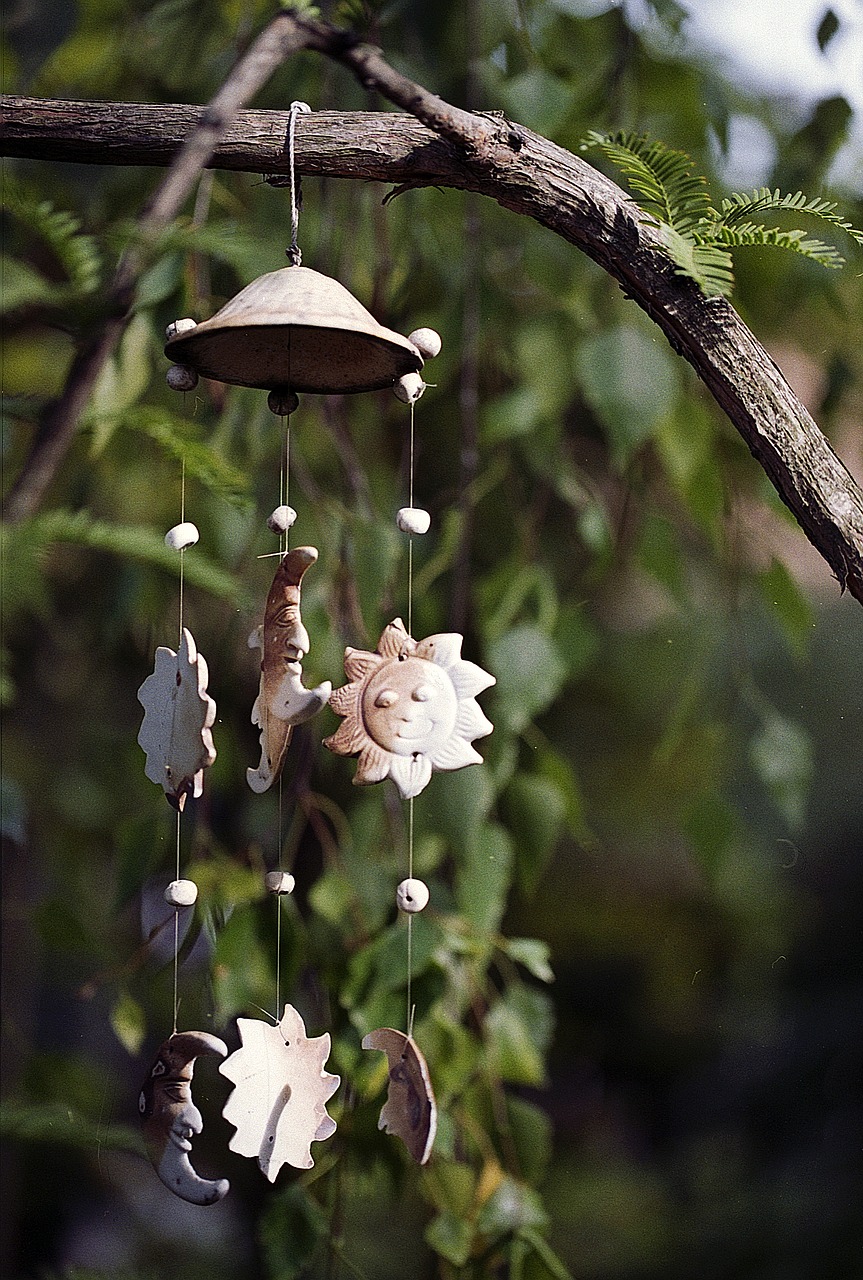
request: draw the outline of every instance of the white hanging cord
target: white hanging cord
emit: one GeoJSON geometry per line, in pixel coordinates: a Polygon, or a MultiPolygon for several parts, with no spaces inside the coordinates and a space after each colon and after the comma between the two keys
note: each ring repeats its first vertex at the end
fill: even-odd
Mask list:
{"type": "Polygon", "coordinates": [[[300,266],[302,261],[302,255],[298,245],[298,230],[300,206],[301,201],[298,197],[299,188],[295,171],[295,130],[297,115],[311,113],[310,105],[300,101],[295,101],[290,104],[288,134],[289,167],[290,183],[292,231],[291,244],[286,253],[292,266],[300,266]]]}
{"type": "MultiPolygon", "coordinates": [[[[173,991],[173,1034],[177,1034],[179,1001],[178,994],[179,944],[179,907],[175,905],[174,920],[173,991]]],[[[178,619],[179,638],[178,648],[182,645],[184,618],[184,565],[185,547],[180,547],[180,555],[178,619]]],[[[175,880],[180,880],[181,850],[181,813],[178,807],[176,819],[175,880]]],[[[181,468],[181,511],[180,518],[181,524],[185,523],[185,457],[183,457],[181,468]]]]}
{"type": "MultiPolygon", "coordinates": [[[[412,1036],[414,1013],[412,1002],[412,949],[413,913],[408,913],[407,920],[407,1035],[412,1036]]],[[[410,403],[409,470],[409,506],[413,509],[414,501],[415,429],[415,401],[410,403]]],[[[408,554],[408,634],[413,636],[413,533],[409,533],[408,554]]],[[[414,845],[414,797],[408,800],[408,878],[413,879],[414,845]]]]}

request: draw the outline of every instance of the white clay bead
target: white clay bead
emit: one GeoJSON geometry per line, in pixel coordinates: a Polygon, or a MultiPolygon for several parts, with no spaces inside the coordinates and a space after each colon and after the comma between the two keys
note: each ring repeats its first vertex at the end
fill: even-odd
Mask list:
{"type": "Polygon", "coordinates": [[[428,887],[422,880],[415,878],[407,878],[400,883],[397,889],[396,898],[399,911],[411,914],[422,911],[428,904],[430,895],[428,887]]]}
{"type": "Polygon", "coordinates": [[[438,355],[442,346],[441,336],[433,329],[426,327],[415,329],[407,338],[419,351],[423,359],[432,359],[438,355]]]}
{"type": "Polygon", "coordinates": [[[177,551],[184,550],[196,544],[199,540],[199,532],[196,526],[190,522],[183,522],[171,528],[166,534],[164,540],[166,545],[171,549],[177,551]]]}
{"type": "Polygon", "coordinates": [[[190,318],[181,318],[167,325],[165,332],[165,336],[166,340],[170,340],[183,333],[188,332],[198,326],[197,322],[190,318]]]}
{"type": "Polygon", "coordinates": [[[408,373],[399,378],[395,383],[393,389],[397,398],[404,403],[409,404],[415,403],[423,394],[426,385],[419,373],[408,373]]]}
{"type": "Polygon", "coordinates": [[[194,881],[187,879],[181,879],[170,882],[164,893],[165,901],[170,905],[176,907],[190,907],[195,903],[198,893],[198,888],[194,881]]]}
{"type": "Polygon", "coordinates": [[[168,369],[166,376],[166,382],[170,389],[179,392],[187,392],[193,390],[198,382],[198,374],[191,367],[175,364],[168,369]]]}
{"type": "Polygon", "coordinates": [[[277,388],[270,391],[267,401],[268,407],[273,414],[280,416],[287,416],[295,412],[299,405],[299,399],[295,392],[282,388],[277,388]]]}
{"type": "Polygon", "coordinates": [[[295,885],[295,879],[290,873],[278,871],[274,871],[266,874],[265,879],[265,886],[269,892],[279,896],[289,894],[293,892],[295,885]]]}
{"type": "Polygon", "coordinates": [[[421,535],[427,533],[430,527],[431,519],[429,512],[420,508],[405,507],[400,509],[397,514],[396,520],[398,528],[403,532],[421,535]]]}
{"type": "Polygon", "coordinates": [[[297,513],[290,505],[281,505],[275,508],[267,520],[267,526],[272,532],[281,534],[285,532],[293,526],[297,518],[297,513]]]}

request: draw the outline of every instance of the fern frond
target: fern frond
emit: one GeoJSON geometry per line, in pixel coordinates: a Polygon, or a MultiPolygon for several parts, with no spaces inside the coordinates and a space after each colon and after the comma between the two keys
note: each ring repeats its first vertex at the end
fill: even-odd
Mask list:
{"type": "Polygon", "coordinates": [[[714,215],[718,225],[731,226],[766,210],[791,210],[817,218],[841,229],[858,244],[863,245],[863,232],[855,227],[836,212],[837,202],[819,198],[811,198],[800,192],[782,194],[779,189],[760,188],[750,194],[736,192],[722,201],[721,212],[714,215]]]}
{"type": "MultiPolygon", "coordinates": [[[[70,543],[156,566],[174,575],[179,574],[179,557],[166,546],[162,535],[150,527],[116,524],[96,519],[86,510],[73,512],[62,508],[41,514],[18,526],[9,536],[9,551],[13,550],[19,536],[28,542],[33,563],[41,561],[56,542],[70,543]]],[[[236,601],[242,592],[236,579],[197,549],[195,554],[184,558],[184,578],[217,598],[236,601]]]]}
{"type": "Polygon", "coordinates": [[[50,201],[37,197],[23,184],[12,178],[6,178],[0,198],[0,204],[48,245],[66,276],[66,281],[59,283],[40,277],[39,287],[33,290],[33,300],[58,304],[67,303],[92,294],[99,288],[102,280],[102,256],[96,239],[91,235],[82,232],[80,220],[67,210],[57,210],[50,201]]]}
{"type": "Polygon", "coordinates": [[[693,162],[686,153],[672,149],[643,135],[622,132],[606,135],[591,130],[583,144],[583,149],[597,147],[621,169],[633,190],[648,202],[647,210],[680,234],[686,234],[709,213],[710,199],[704,178],[691,173],[693,162]]]}
{"type": "Polygon", "coordinates": [[[150,405],[137,405],[126,410],[115,418],[93,420],[94,429],[108,440],[119,427],[140,432],[153,440],[166,455],[184,464],[187,477],[195,479],[204,487],[239,509],[248,509],[253,503],[246,475],[200,438],[193,424],[169,412],[150,405]]]}
{"type": "Polygon", "coordinates": [[[702,243],[689,236],[684,236],[665,224],[659,226],[659,237],[665,248],[676,264],[678,274],[683,275],[693,280],[708,297],[730,297],[733,290],[734,281],[732,257],[728,250],[714,243],[702,243]]]}
{"type": "Polygon", "coordinates": [[[730,247],[774,247],[789,250],[818,263],[828,269],[839,269],[845,264],[845,260],[834,246],[814,238],[807,238],[807,232],[798,229],[786,230],[750,222],[732,226],[724,224],[714,225],[711,229],[711,243],[719,242],[730,247]]]}

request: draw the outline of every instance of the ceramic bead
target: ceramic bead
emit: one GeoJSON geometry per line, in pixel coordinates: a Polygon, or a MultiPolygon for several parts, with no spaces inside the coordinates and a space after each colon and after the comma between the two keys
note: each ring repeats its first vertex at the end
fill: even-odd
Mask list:
{"type": "Polygon", "coordinates": [[[190,318],[182,318],[171,323],[166,327],[165,334],[166,340],[170,340],[179,335],[189,331],[197,327],[197,322],[190,318]]]}
{"type": "Polygon", "coordinates": [[[164,541],[169,548],[176,551],[184,550],[196,544],[199,540],[199,532],[196,526],[190,522],[183,522],[173,527],[166,533],[164,541]]]}
{"type": "Polygon", "coordinates": [[[415,403],[423,394],[426,385],[419,373],[408,373],[399,378],[394,385],[394,392],[397,398],[404,403],[409,404],[415,403]]]}
{"type": "Polygon", "coordinates": [[[266,874],[265,879],[265,886],[270,893],[281,896],[292,893],[295,886],[295,878],[290,873],[279,871],[274,871],[266,874]]]}
{"type": "Polygon", "coordinates": [[[184,365],[174,364],[168,370],[166,376],[167,385],[172,390],[180,392],[188,392],[193,390],[198,382],[198,374],[192,369],[184,365]]]}
{"type": "Polygon", "coordinates": [[[284,533],[293,526],[297,518],[297,513],[290,505],[281,505],[276,507],[268,518],[267,523],[268,528],[273,532],[279,534],[284,533]]]}
{"type": "Polygon", "coordinates": [[[398,528],[403,532],[422,535],[429,531],[431,519],[430,514],[424,509],[407,507],[399,509],[396,519],[398,528]]]}
{"type": "Polygon", "coordinates": [[[176,907],[190,907],[195,903],[198,893],[198,888],[194,881],[187,879],[180,879],[171,882],[167,887],[164,894],[166,902],[170,905],[176,907]]]}
{"type": "Polygon", "coordinates": [[[419,351],[423,359],[431,359],[438,355],[442,346],[441,336],[434,329],[423,327],[415,330],[408,335],[408,339],[419,351]]]}
{"type": "Polygon", "coordinates": [[[295,412],[299,405],[299,399],[295,392],[284,388],[277,388],[270,391],[267,401],[268,406],[271,412],[279,416],[287,416],[295,412]]]}
{"type": "Polygon", "coordinates": [[[400,883],[397,889],[396,898],[399,911],[411,914],[422,911],[428,904],[430,895],[428,887],[422,880],[415,878],[407,878],[400,883]]]}

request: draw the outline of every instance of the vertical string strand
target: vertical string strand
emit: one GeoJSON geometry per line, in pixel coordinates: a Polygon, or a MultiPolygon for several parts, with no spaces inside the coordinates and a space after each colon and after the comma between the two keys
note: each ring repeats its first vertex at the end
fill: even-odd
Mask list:
{"type": "MultiPolygon", "coordinates": [[[[412,1002],[412,975],[413,913],[407,913],[407,1035],[412,1036],[414,1013],[412,1002]]],[[[415,401],[410,402],[409,469],[409,507],[414,508],[415,431],[415,401]]],[[[413,635],[413,533],[409,533],[408,552],[408,635],[413,635]]],[[[414,796],[408,800],[408,877],[413,879],[414,843],[414,796]]]]}
{"type": "MultiPolygon", "coordinates": [[[[413,400],[410,405],[409,468],[409,507],[413,508],[414,502],[414,471],[415,449],[415,405],[413,400]]],[[[408,634],[413,635],[413,545],[414,535],[410,532],[408,547],[408,634]]]]}
{"type": "MultiPolygon", "coordinates": [[[[179,1001],[178,990],[179,946],[179,907],[175,907],[174,912],[173,996],[173,1034],[177,1034],[179,1001]]],[[[181,546],[180,553],[178,618],[179,647],[182,643],[184,619],[184,566],[185,548],[181,546]]],[[[180,880],[181,852],[181,813],[178,807],[176,817],[175,880],[180,880]]],[[[181,469],[180,521],[185,524],[185,457],[182,458],[181,469]]]]}
{"type": "MultiPolygon", "coordinates": [[[[291,431],[290,414],[282,414],[284,442],[280,466],[279,491],[279,505],[290,506],[290,457],[291,431]]],[[[281,894],[275,894],[276,925],[275,986],[275,1016],[277,1023],[280,1019],[281,1001],[281,961],[282,919],[281,894]]],[[[283,871],[284,820],[283,789],[283,777],[281,773],[278,780],[278,835],[278,870],[283,871]]],[[[290,526],[288,525],[281,535],[280,548],[282,557],[287,553],[290,543],[290,526]]],[[[290,170],[293,178],[293,163],[290,170]]]]}

